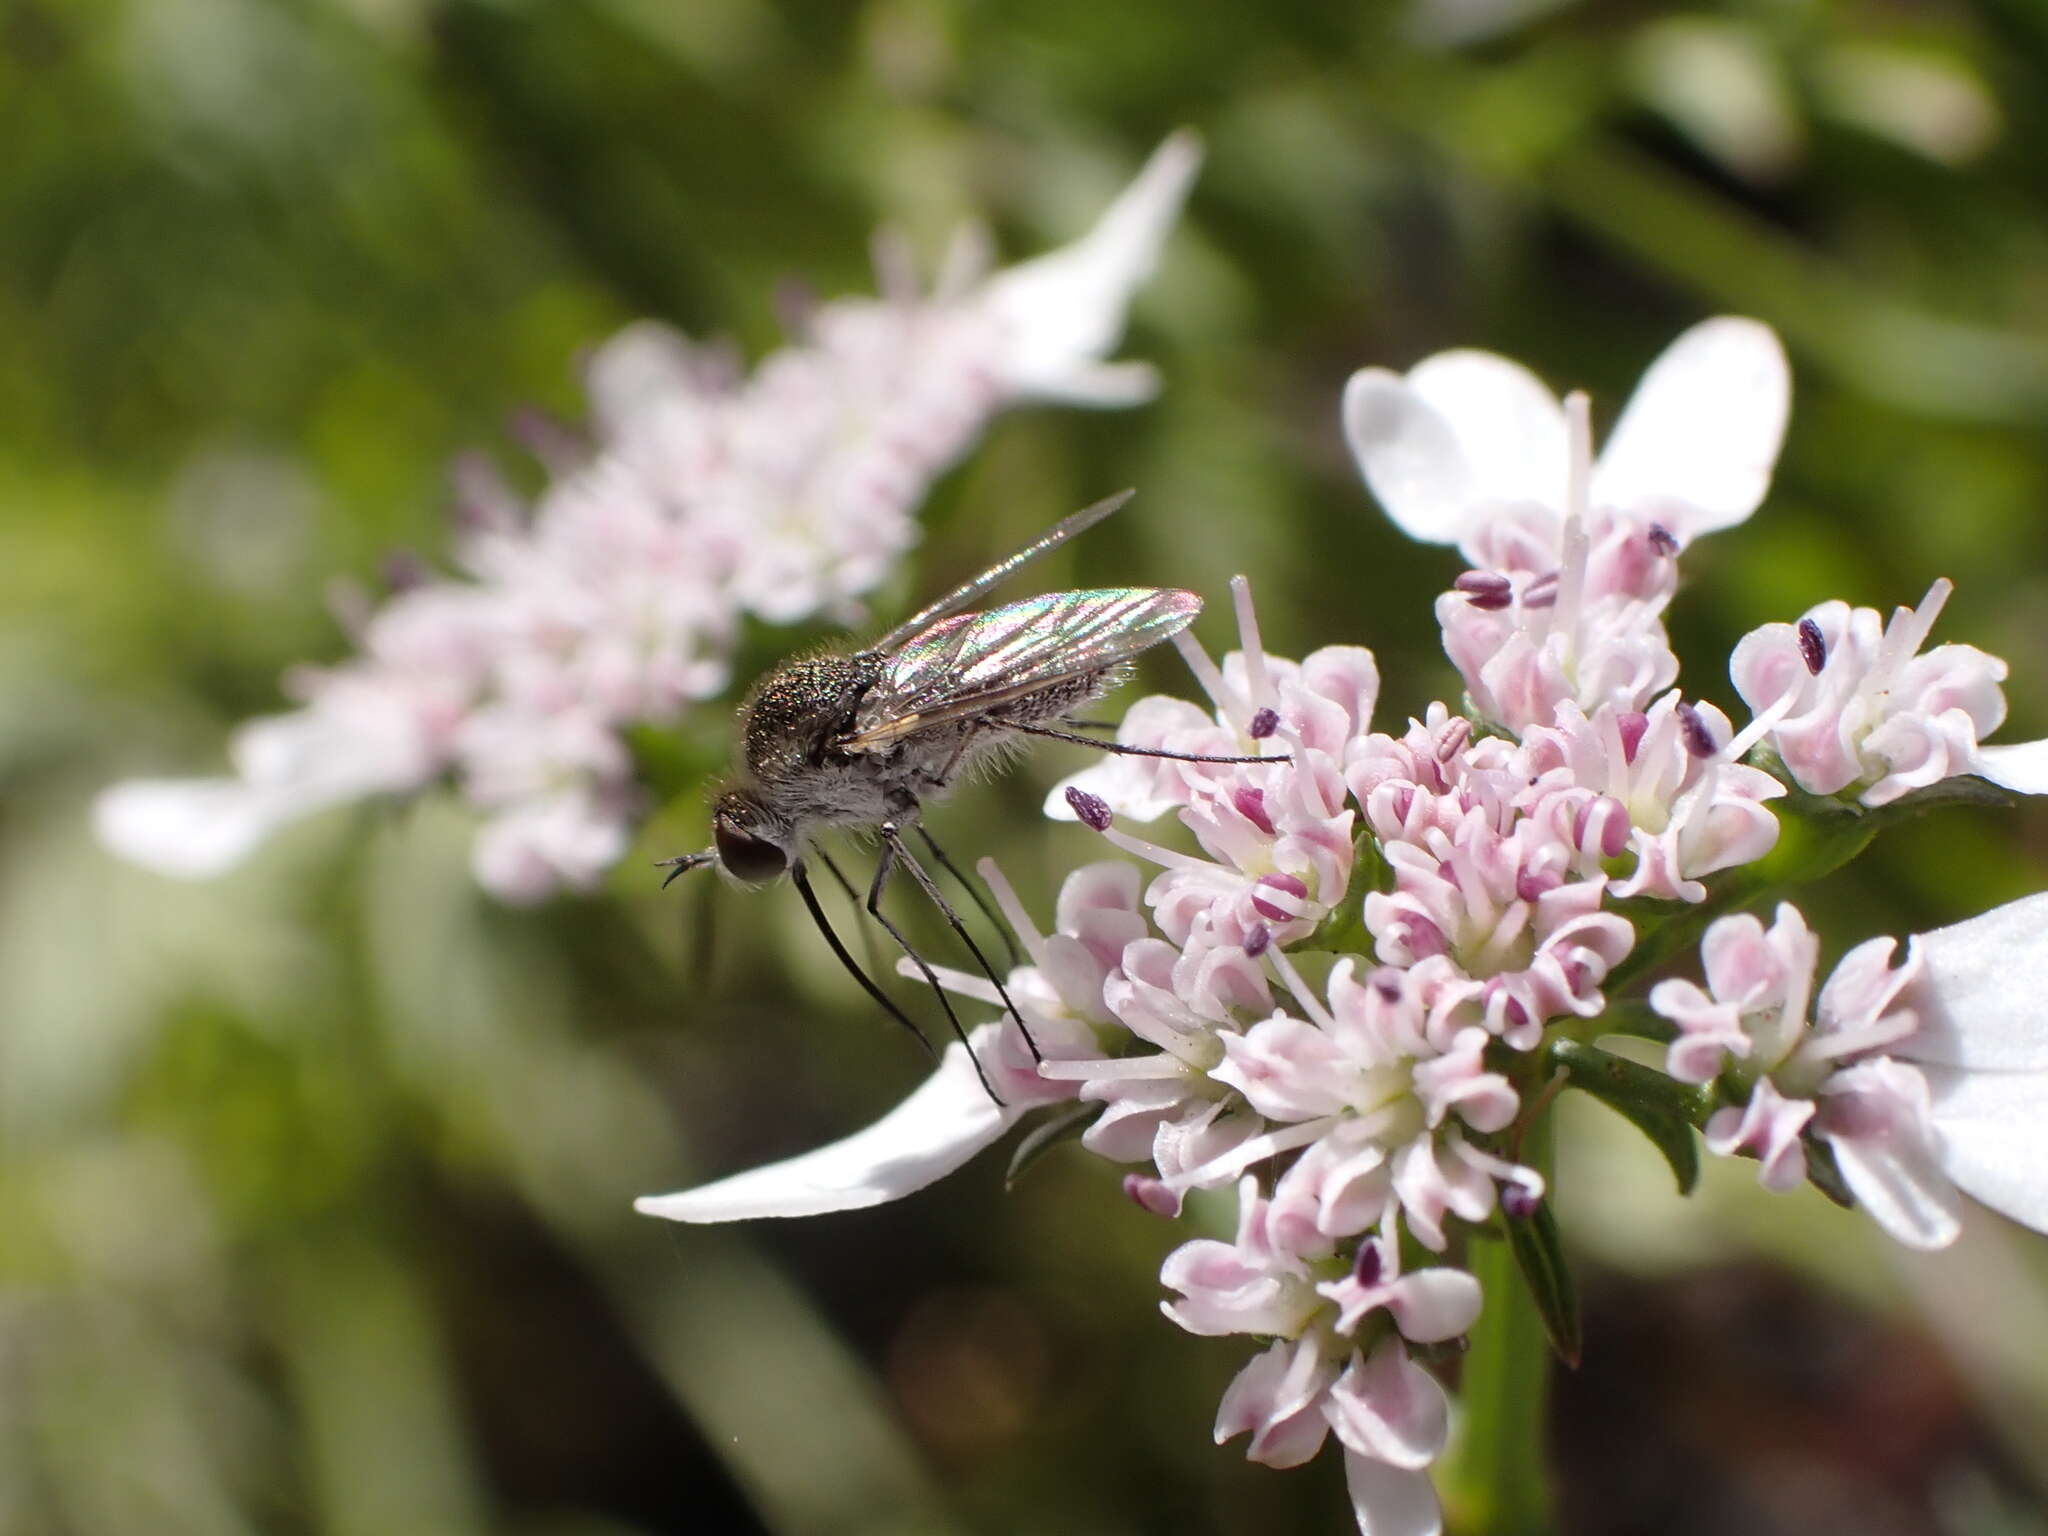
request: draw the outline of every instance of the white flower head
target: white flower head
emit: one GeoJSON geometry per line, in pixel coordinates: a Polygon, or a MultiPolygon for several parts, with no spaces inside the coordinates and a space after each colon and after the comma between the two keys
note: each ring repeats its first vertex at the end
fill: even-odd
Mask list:
{"type": "Polygon", "coordinates": [[[365,624],[354,659],[309,677],[302,711],[251,723],[235,736],[227,778],[137,780],[108,789],[94,811],[99,837],[114,853],[160,872],[194,879],[223,873],[288,822],[371,794],[412,792],[449,771],[486,817],[473,863],[479,881],[503,899],[525,901],[594,883],[627,846],[637,806],[624,732],[639,725],[665,726],[727,685],[731,651],[744,615],[787,624],[824,612],[847,621],[916,539],[915,509],[931,482],[969,447],[995,412],[1031,398],[1110,407],[1148,398],[1155,384],[1148,368],[1107,363],[1133,292],[1152,270],[1201,159],[1198,140],[1173,135],[1082,240],[993,275],[964,240],[930,293],[885,270],[883,298],[833,301],[810,311],[796,340],[745,375],[715,352],[645,322],[599,346],[587,366],[592,440],[552,432],[543,445],[552,480],[528,508],[497,478],[468,465],[459,484],[458,578],[430,580],[397,593],[365,624]]]}

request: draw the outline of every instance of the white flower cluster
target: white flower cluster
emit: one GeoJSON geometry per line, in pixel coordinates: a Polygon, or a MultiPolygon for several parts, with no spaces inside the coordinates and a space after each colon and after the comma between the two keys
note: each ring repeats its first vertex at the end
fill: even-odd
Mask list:
{"type": "Polygon", "coordinates": [[[589,887],[625,850],[639,802],[627,729],[673,725],[688,707],[725,689],[734,639],[744,616],[788,624],[820,612],[846,618],[915,540],[918,501],[999,409],[1033,398],[1109,407],[1148,398],[1156,381],[1146,366],[1100,362],[1118,340],[1130,295],[1152,269],[1201,157],[1194,139],[1171,137],[1083,239],[1059,251],[991,275],[976,240],[960,240],[931,293],[885,270],[882,298],[829,302],[807,316],[802,336],[743,377],[717,353],[651,323],[632,326],[597,350],[588,367],[592,444],[563,458],[546,488],[526,506],[484,471],[465,476],[452,575],[398,591],[360,625],[353,659],[291,676],[300,709],[244,724],[230,742],[231,778],[133,781],[112,787],[95,807],[101,839],[118,854],[167,874],[204,878],[236,864],[279,826],[330,805],[414,789],[449,774],[483,818],[472,858],[478,882],[504,900],[534,901],[561,887],[589,887]]]}
{"type": "MultiPolygon", "coordinates": [[[[1707,878],[1770,853],[1787,784],[1741,758],[1766,738],[1802,790],[1876,806],[1908,788],[1999,762],[1976,738],[2001,718],[1997,662],[1961,646],[1914,658],[1927,624],[1904,615],[1884,632],[1838,604],[1748,638],[1737,652],[1737,682],[1758,716],[1740,735],[1712,705],[1682,697],[1662,620],[1688,542],[1746,519],[1766,492],[1788,408],[1788,373],[1775,337],[1756,322],[1719,318],[1683,335],[1650,370],[1596,464],[1582,396],[1562,404],[1517,364],[1469,351],[1431,359],[1403,378],[1372,369],[1351,380],[1343,418],[1367,482],[1410,534],[1459,546],[1473,566],[1436,603],[1445,646],[1468,691],[1391,733],[1371,728],[1380,679],[1369,651],[1333,645],[1294,663],[1264,653],[1245,584],[1235,587],[1241,646],[1217,665],[1185,635],[1176,638],[1210,705],[1151,697],[1128,711],[1118,740],[1133,747],[1257,762],[1114,756],[1062,783],[1047,804],[1159,870],[1147,883],[1131,863],[1092,864],[1067,878],[1051,934],[1040,933],[992,865],[982,867],[1031,958],[1008,982],[1042,1062],[1009,1021],[974,1036],[1000,1104],[986,1097],[962,1048],[899,1110],[846,1143],[639,1207],[684,1222],[809,1213],[894,1199],[958,1166],[1030,1109],[1066,1099],[1097,1106],[1082,1145],[1135,1171],[1125,1187],[1143,1209],[1176,1216],[1189,1190],[1238,1187],[1236,1239],[1197,1238],[1166,1260],[1167,1315],[1189,1331],[1265,1340],[1225,1394],[1215,1429],[1272,1466],[1300,1465],[1336,1435],[1362,1531],[1424,1536],[1442,1525],[1428,1468],[1447,1442],[1448,1403],[1425,1361],[1479,1315],[1479,1283],[1454,1264],[1463,1228],[1530,1217],[1545,1187],[1516,1151],[1541,1080],[1538,1054],[1562,1029],[1589,1038],[1637,930],[1712,898],[1707,878]],[[1165,847],[1127,829],[1174,812],[1201,852],[1165,847]]],[[[1722,917],[1706,936],[1707,989],[1667,980],[1650,997],[1675,1030],[1669,1072],[1720,1096],[1703,1130],[1710,1150],[1758,1157],[1767,1186],[1787,1188],[1823,1155],[1888,1231],[1924,1246],[1955,1236],[1955,1185],[2044,1228],[2048,1201],[2030,1139],[2048,1102],[2048,1030],[2020,999],[2048,980],[2046,896],[1916,940],[1902,969],[1889,969],[1890,940],[1851,953],[1806,1019],[1816,946],[1789,907],[1767,933],[1753,917],[1722,917]]],[[[994,1005],[986,980],[946,971],[948,987],[994,1005]]],[[[1998,765],[2010,785],[2042,755],[2036,743],[1998,765]]]]}

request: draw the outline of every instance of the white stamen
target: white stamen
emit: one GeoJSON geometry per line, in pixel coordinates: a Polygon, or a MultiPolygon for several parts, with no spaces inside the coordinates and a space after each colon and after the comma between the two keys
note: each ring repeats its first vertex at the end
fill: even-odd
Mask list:
{"type": "Polygon", "coordinates": [[[1040,1064],[1038,1070],[1042,1078],[1059,1081],[1113,1080],[1122,1081],[1196,1076],[1195,1070],[1176,1056],[1163,1052],[1158,1054],[1116,1059],[1071,1059],[1049,1060],[1040,1064]]]}
{"type": "Polygon", "coordinates": [[[1240,644],[1254,704],[1263,707],[1277,707],[1277,695],[1271,681],[1247,577],[1241,574],[1233,577],[1230,584],[1240,637],[1240,644]]]}
{"type": "MultiPolygon", "coordinates": [[[[944,990],[995,1006],[1001,1006],[1001,999],[994,986],[985,977],[970,974],[935,963],[931,968],[944,990]]],[[[899,976],[914,982],[923,983],[925,974],[908,956],[897,958],[895,968],[899,976]]]]}
{"type": "Polygon", "coordinates": [[[1220,671],[1199,644],[1184,630],[1172,636],[1172,642],[1200,685],[1233,728],[1241,734],[1248,734],[1252,709],[1225,680],[1220,671]]]}
{"type": "Polygon", "coordinates": [[[1113,845],[1136,856],[1170,869],[1199,872],[1215,870],[1216,866],[1208,861],[1196,858],[1131,835],[1113,826],[1099,834],[1113,845]]]}
{"type": "Polygon", "coordinates": [[[976,869],[995,897],[1000,909],[1036,965],[1044,966],[1044,939],[1029,916],[1019,898],[993,858],[985,857],[977,862],[976,869]]]}
{"type": "Polygon", "coordinates": [[[1312,1022],[1324,1030],[1335,1030],[1335,1021],[1323,1005],[1306,986],[1298,971],[1282,950],[1277,947],[1268,947],[1265,957],[1279,973],[1312,1022]]]}

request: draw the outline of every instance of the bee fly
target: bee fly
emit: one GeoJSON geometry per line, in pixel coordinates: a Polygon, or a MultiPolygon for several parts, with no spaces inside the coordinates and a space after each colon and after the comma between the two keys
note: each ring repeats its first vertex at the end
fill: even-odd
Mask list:
{"type": "Polygon", "coordinates": [[[787,661],[759,682],[738,712],[742,762],[714,801],[713,848],[660,862],[672,868],[663,885],[689,870],[713,864],[740,882],[758,885],[788,874],[833,954],[873,1000],[931,1049],[922,1031],[863,970],[828,922],[808,876],[806,860],[815,856],[852,900],[854,889],[814,838],[831,827],[870,830],[881,848],[864,906],[932,987],[956,1037],[967,1036],[932,968],[880,907],[889,878],[900,865],[958,934],[1038,1057],[1038,1049],[1000,978],[903,835],[914,827],[935,861],[958,881],[999,931],[1007,932],[980,892],[952,863],[919,820],[924,801],[943,795],[970,767],[1023,736],[1051,738],[1114,753],[1223,764],[1277,759],[1203,756],[1134,747],[1080,735],[1071,713],[1115,686],[1128,660],[1186,628],[1200,612],[1201,598],[1182,589],[1122,588],[1058,592],[975,613],[961,610],[1018,570],[1107,517],[1131,499],[1129,490],[1071,515],[1040,537],[853,654],[827,653],[787,661]]]}

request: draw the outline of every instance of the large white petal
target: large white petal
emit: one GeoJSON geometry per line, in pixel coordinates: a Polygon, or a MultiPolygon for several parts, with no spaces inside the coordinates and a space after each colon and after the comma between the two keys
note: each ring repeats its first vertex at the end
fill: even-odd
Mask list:
{"type": "Polygon", "coordinates": [[[1830,1140],[1838,1167],[1860,1206],[1896,1240],[1916,1249],[1931,1250],[1949,1246],[1960,1232],[1961,1201],[1952,1182],[1925,1148],[1897,1139],[1886,1143],[1850,1137],[1837,1137],[1830,1140]]]}
{"type": "Polygon", "coordinates": [[[2013,791],[2025,794],[2048,794],[2048,739],[2031,742],[1978,747],[1972,771],[1978,775],[2013,791]]]}
{"type": "Polygon", "coordinates": [[[1474,493],[1481,502],[1511,503],[1528,500],[1559,509],[1566,503],[1569,442],[1565,415],[1557,397],[1532,371],[1508,358],[1480,350],[1458,349],[1430,356],[1408,372],[1407,385],[1450,424],[1474,477],[1474,493]]]}
{"type": "Polygon", "coordinates": [[[2048,1072],[1975,1072],[1925,1066],[1939,1138],[1937,1154],[1944,1170],[1959,1188],[1978,1201],[2038,1231],[2048,1232],[2048,1072]]]}
{"type": "Polygon", "coordinates": [[[281,825],[319,806],[276,790],[255,788],[236,778],[134,780],[117,784],[99,794],[93,805],[93,825],[101,844],[119,857],[161,874],[192,880],[214,877],[237,865],[281,825]]]}
{"type": "Polygon", "coordinates": [[[1895,1053],[1920,1062],[1998,1072],[2048,1071],[2048,891],[2006,904],[1969,920],[1917,936],[1912,943],[1926,970],[1901,996],[1920,1016],[1919,1028],[1895,1053]]]}
{"type": "Polygon", "coordinates": [[[1344,1456],[1348,1490],[1361,1536],[1440,1536],[1443,1529],[1441,1507],[1428,1473],[1408,1470],[1347,1450],[1344,1456]]]}
{"type": "Polygon", "coordinates": [[[635,1200],[636,1211],[694,1224],[770,1217],[799,1217],[874,1206],[908,1195],[959,1168],[995,1140],[1034,1104],[996,1105],[982,1086],[965,1046],[955,1043],[948,1048],[935,1074],[891,1112],[866,1129],[828,1146],[687,1191],[635,1200]]]}
{"type": "Polygon", "coordinates": [[[1345,435],[1368,486],[1391,520],[1412,538],[1424,542],[1455,544],[1466,535],[1478,506],[1477,477],[1450,422],[1398,376],[1384,369],[1370,368],[1355,373],[1347,383],[1341,405],[1345,435]]]}
{"type": "Polygon", "coordinates": [[[1766,494],[1789,414],[1791,374],[1776,334],[1757,320],[1722,316],[1696,325],[1677,338],[1646,371],[1598,460],[1591,489],[1595,504],[1649,511],[1683,539],[1734,525],[1749,517],[1766,494]]]}
{"type": "Polygon", "coordinates": [[[997,274],[986,286],[985,301],[1006,326],[1006,348],[1000,367],[1006,384],[1015,391],[1089,404],[1123,404],[1150,396],[1154,381],[1150,370],[1137,367],[1091,367],[1121,338],[1130,297],[1153,270],[1203,158],[1199,136],[1183,130],[1165,139],[1138,175],[1081,240],[997,274]]]}

